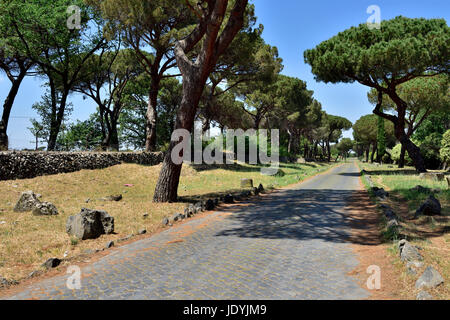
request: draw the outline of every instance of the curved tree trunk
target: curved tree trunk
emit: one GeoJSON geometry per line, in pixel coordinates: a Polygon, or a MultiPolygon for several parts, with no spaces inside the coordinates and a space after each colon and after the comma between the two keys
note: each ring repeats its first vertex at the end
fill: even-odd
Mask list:
{"type": "Polygon", "coordinates": [[[11,110],[13,106],[16,97],[21,84],[26,74],[26,69],[19,74],[16,80],[12,82],[12,85],[8,94],[4,102],[3,109],[2,117],[0,120],[0,151],[4,150],[8,150],[9,144],[7,133],[8,126],[11,110]]]}
{"type": "MultiPolygon", "coordinates": [[[[179,141],[171,141],[169,148],[165,156],[163,164],[156,187],[153,200],[156,202],[176,202],[178,197],[178,187],[182,164],[174,164],[172,157],[172,152],[176,145],[178,145],[179,141]]],[[[183,84],[183,95],[181,104],[179,109],[175,126],[175,130],[182,129],[192,132],[196,112],[196,108],[192,108],[192,106],[198,106],[201,96],[203,86],[199,85],[195,75],[186,75],[183,84]]],[[[184,156],[182,153],[180,156],[184,156]]],[[[206,84],[206,79],[204,81],[206,84]]]]}
{"type": "MultiPolygon", "coordinates": [[[[200,20],[197,26],[190,35],[174,44],[174,52],[178,66],[183,76],[183,91],[181,104],[177,114],[175,129],[182,129],[192,132],[195,117],[200,99],[208,78],[219,57],[229,46],[243,25],[245,11],[249,0],[236,0],[227,23],[219,37],[222,22],[227,10],[228,0],[217,0],[213,6],[211,1],[205,9],[205,15],[200,20]],[[203,43],[195,63],[187,55],[203,38],[203,43]]],[[[182,164],[176,165],[172,158],[172,151],[179,142],[171,140],[159,177],[155,190],[154,197],[154,202],[161,202],[176,201],[182,164]]]]}
{"type": "Polygon", "coordinates": [[[413,161],[417,171],[421,173],[423,173],[427,172],[426,165],[425,167],[425,162],[420,152],[420,148],[415,145],[412,141],[408,139],[408,140],[405,141],[406,149],[410,157],[413,161]]]}
{"type": "MultiPolygon", "coordinates": [[[[398,128],[396,127],[395,131],[397,139],[398,139],[402,145],[402,153],[405,148],[412,160],[416,169],[419,173],[423,173],[427,172],[426,165],[425,167],[425,162],[420,152],[420,148],[415,145],[405,133],[403,128],[398,128]]],[[[404,167],[405,158],[406,154],[403,157],[403,161],[402,158],[399,160],[404,162],[400,164],[404,167]]]]}
{"type": "Polygon", "coordinates": [[[56,147],[57,139],[61,128],[62,122],[64,118],[67,99],[68,95],[68,91],[62,93],[61,99],[58,107],[57,98],[55,89],[53,87],[52,92],[53,90],[52,96],[52,100],[55,99],[52,103],[52,116],[50,132],[49,136],[48,147],[47,146],[48,151],[55,151],[56,147]]]}
{"type": "Polygon", "coordinates": [[[378,103],[374,111],[375,114],[384,118],[390,121],[394,124],[395,132],[396,139],[403,145],[401,146],[405,148],[413,162],[416,169],[419,173],[423,173],[427,172],[424,160],[420,152],[420,148],[413,143],[405,132],[406,114],[407,106],[406,102],[399,97],[395,91],[395,89],[389,88],[387,93],[397,106],[397,116],[386,114],[381,110],[383,97],[383,92],[381,91],[378,92],[378,103]]]}

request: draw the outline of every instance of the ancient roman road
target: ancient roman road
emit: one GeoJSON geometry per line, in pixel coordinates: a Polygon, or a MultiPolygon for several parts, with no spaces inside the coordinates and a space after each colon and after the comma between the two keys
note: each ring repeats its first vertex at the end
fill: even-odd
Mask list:
{"type": "Polygon", "coordinates": [[[360,189],[357,166],[353,164],[345,164],[293,187],[265,195],[259,200],[224,208],[223,210],[176,226],[154,236],[112,250],[110,254],[82,269],[81,290],[70,290],[66,288],[67,275],[44,280],[27,288],[9,299],[186,299],[190,300],[201,299],[297,299],[365,299],[370,293],[358,285],[355,279],[348,275],[358,264],[357,257],[345,239],[351,229],[345,214],[346,203],[353,192],[360,189]]]}

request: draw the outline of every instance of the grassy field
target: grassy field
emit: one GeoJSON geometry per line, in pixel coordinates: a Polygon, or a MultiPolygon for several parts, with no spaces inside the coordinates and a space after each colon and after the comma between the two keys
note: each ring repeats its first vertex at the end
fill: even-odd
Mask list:
{"type": "Polygon", "coordinates": [[[240,189],[240,178],[252,178],[257,187],[261,182],[266,188],[271,185],[275,188],[293,184],[330,168],[329,164],[310,164],[280,165],[284,176],[261,176],[259,166],[237,165],[220,168],[209,167],[205,168],[195,168],[184,165],[179,190],[183,203],[156,204],[151,201],[161,166],[150,167],[130,164],[124,164],[101,170],[84,170],[80,172],[39,177],[32,179],[9,181],[0,181],[0,276],[10,280],[21,280],[31,272],[40,268],[41,264],[49,258],[55,257],[62,258],[64,253],[68,253],[68,258],[79,256],[88,250],[102,249],[108,241],[123,238],[144,228],[151,234],[160,228],[162,219],[178,212],[182,212],[187,202],[210,197],[240,189]],[[104,236],[95,240],[80,241],[70,238],[64,229],[68,216],[79,213],[82,207],[106,211],[115,218],[115,230],[117,234],[104,236]],[[60,212],[59,216],[47,217],[37,217],[29,213],[16,213],[12,210],[22,192],[31,190],[42,195],[42,200],[54,203],[60,212]],[[123,200],[119,202],[107,202],[99,199],[109,196],[123,194],[123,200]],[[125,187],[126,183],[134,186],[125,187]]]}
{"type": "MultiPolygon", "coordinates": [[[[406,238],[414,244],[424,249],[422,252],[424,256],[426,265],[432,265],[441,273],[445,280],[445,284],[437,289],[429,292],[437,299],[450,299],[450,192],[446,181],[439,182],[420,179],[414,168],[399,169],[394,166],[378,166],[359,162],[360,168],[368,172],[377,187],[381,187],[390,192],[389,203],[401,220],[401,236],[406,238]],[[437,217],[427,217],[423,216],[417,219],[413,219],[416,211],[430,194],[410,190],[418,185],[432,189],[435,196],[441,203],[443,216],[437,217]]],[[[418,277],[406,274],[406,269],[403,263],[398,258],[398,249],[394,243],[388,250],[395,258],[395,264],[401,273],[404,286],[403,297],[414,299],[417,292],[414,285],[418,277]]]]}

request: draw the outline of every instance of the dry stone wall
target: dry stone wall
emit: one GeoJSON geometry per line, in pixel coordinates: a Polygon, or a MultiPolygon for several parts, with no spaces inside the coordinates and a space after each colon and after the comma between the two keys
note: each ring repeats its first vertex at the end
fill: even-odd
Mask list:
{"type": "Polygon", "coordinates": [[[124,163],[132,163],[151,166],[157,165],[163,161],[164,153],[128,152],[118,152],[112,153],[102,152],[96,153],[92,152],[16,152],[0,152],[0,180],[9,180],[33,178],[39,176],[56,174],[74,172],[86,169],[94,170],[95,169],[101,169],[124,163]]]}

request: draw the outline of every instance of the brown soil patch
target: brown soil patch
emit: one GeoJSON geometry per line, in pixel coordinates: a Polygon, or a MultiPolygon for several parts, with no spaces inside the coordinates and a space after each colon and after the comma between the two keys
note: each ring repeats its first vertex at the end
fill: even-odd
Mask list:
{"type": "MultiPolygon", "coordinates": [[[[400,280],[400,274],[394,265],[393,257],[389,255],[388,250],[389,245],[383,244],[381,239],[380,214],[377,210],[375,205],[370,199],[366,191],[359,191],[354,194],[347,207],[347,211],[353,230],[349,240],[352,244],[352,248],[358,257],[359,263],[358,267],[349,274],[356,277],[358,281],[363,288],[367,289],[367,281],[370,276],[367,272],[368,267],[373,266],[379,266],[381,270],[381,290],[371,290],[371,295],[367,300],[398,300],[403,299],[401,293],[403,286],[403,281],[400,280]]],[[[362,182],[360,181],[363,190],[362,182]]]]}

